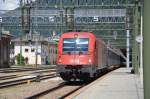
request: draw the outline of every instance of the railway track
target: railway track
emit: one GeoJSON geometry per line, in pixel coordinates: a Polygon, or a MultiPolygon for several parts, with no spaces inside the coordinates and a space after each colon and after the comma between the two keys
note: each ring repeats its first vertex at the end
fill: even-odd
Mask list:
{"type": "MultiPolygon", "coordinates": [[[[3,97],[9,97],[7,98],[3,98],[6,99],[11,99],[9,98],[15,99],[20,99],[22,96],[23,98],[24,99],[71,99],[70,96],[71,98],[74,94],[78,93],[78,89],[81,93],[80,88],[82,91],[86,89],[87,87],[91,82],[86,83],[84,82],[80,83],[76,82],[71,83],[65,82],[62,83],[62,80],[58,80],[54,78],[54,79],[46,81],[39,83],[35,83],[31,84],[31,86],[30,85],[29,89],[23,86],[21,87],[24,87],[24,91],[19,90],[15,92],[9,92],[12,94],[6,94],[6,96],[4,92],[3,97]],[[18,93],[18,95],[13,95],[16,93],[18,93]],[[32,85],[34,87],[31,87],[32,85]],[[19,97],[20,97],[20,98],[17,98],[19,97]]],[[[43,79],[47,79],[47,76],[42,75],[44,76],[39,80],[43,79]]],[[[34,79],[30,80],[31,81],[36,81],[35,77],[34,79]]],[[[27,79],[23,82],[23,83],[27,83],[27,79]]],[[[8,87],[9,87],[9,85],[7,85],[5,86],[8,87]]],[[[100,77],[103,76],[102,74],[100,77]]],[[[4,87],[2,87],[2,88],[6,88],[4,87]]],[[[20,83],[22,84],[21,81],[20,83]]],[[[20,84],[15,84],[18,85],[20,84]]],[[[10,85],[11,86],[12,86],[14,85],[10,85]]],[[[17,83],[19,83],[18,81],[17,83]]],[[[19,87],[20,89],[20,86],[19,87]]]]}
{"type": "Polygon", "coordinates": [[[27,83],[27,81],[33,82],[38,81],[39,81],[52,78],[56,77],[56,73],[52,73],[52,74],[41,75],[33,76],[25,76],[18,78],[14,80],[13,79],[6,81],[0,82],[0,88],[6,88],[12,86],[23,84],[27,83]]]}
{"type": "MultiPolygon", "coordinates": [[[[0,77],[1,82],[0,83],[0,88],[3,88],[16,85],[27,83],[28,80],[30,80],[30,82],[38,81],[42,80],[56,77],[56,73],[52,74],[40,75],[45,72],[46,74],[46,72],[50,72],[50,70],[45,70],[43,71],[36,71],[29,74],[35,74],[33,76],[27,75],[17,75],[19,76],[15,75],[3,76],[0,77]]],[[[54,71],[56,71],[55,69],[54,71]]]]}
{"type": "Polygon", "coordinates": [[[71,84],[71,85],[65,82],[62,83],[57,86],[56,87],[44,90],[32,95],[25,98],[26,99],[63,99],[76,91],[85,86],[86,85],[77,85],[71,84]]]}
{"type": "Polygon", "coordinates": [[[51,69],[55,69],[55,66],[51,67],[46,67],[32,68],[20,68],[22,67],[16,68],[12,68],[0,69],[0,73],[10,73],[17,72],[30,71],[35,71],[42,70],[51,69]]]}
{"type": "Polygon", "coordinates": [[[4,80],[11,79],[18,77],[17,75],[10,75],[6,76],[2,76],[1,75],[0,80],[4,80]]]}
{"type": "Polygon", "coordinates": [[[0,76],[0,81],[5,80],[13,79],[16,78],[26,76],[32,74],[38,74],[45,73],[50,72],[48,73],[52,72],[56,72],[56,69],[49,69],[45,70],[41,70],[35,71],[28,73],[24,73],[23,71],[23,73],[19,75],[15,74],[8,75],[0,76]]]}

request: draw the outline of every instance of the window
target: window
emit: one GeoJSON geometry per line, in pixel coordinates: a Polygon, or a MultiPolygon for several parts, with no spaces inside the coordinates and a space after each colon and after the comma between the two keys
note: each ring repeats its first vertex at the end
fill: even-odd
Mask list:
{"type": "Polygon", "coordinates": [[[33,48],[31,48],[31,52],[35,52],[35,49],[33,48]]]}
{"type": "Polygon", "coordinates": [[[83,52],[88,51],[88,38],[65,38],[63,41],[63,52],[83,52]]]}
{"type": "Polygon", "coordinates": [[[28,45],[30,43],[26,42],[25,41],[25,45],[28,45]]]}
{"type": "Polygon", "coordinates": [[[25,48],[25,52],[28,52],[28,50],[29,49],[25,48]]]}

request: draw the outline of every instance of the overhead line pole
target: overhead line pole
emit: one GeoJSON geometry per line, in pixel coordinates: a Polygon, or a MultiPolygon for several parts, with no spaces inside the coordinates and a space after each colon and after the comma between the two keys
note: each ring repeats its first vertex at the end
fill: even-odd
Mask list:
{"type": "Polygon", "coordinates": [[[136,41],[136,37],[138,36],[139,32],[138,28],[139,30],[139,21],[138,23],[139,16],[138,7],[139,7],[138,3],[139,5],[139,0],[137,0],[135,1],[135,5],[134,20],[134,28],[132,38],[133,36],[132,45],[132,65],[135,73],[138,74],[139,73],[138,69],[139,65],[139,61],[138,48],[138,43],[136,41]]]}
{"type": "Polygon", "coordinates": [[[36,44],[36,48],[35,59],[35,65],[37,68],[38,60],[38,44],[39,36],[37,31],[35,30],[38,28],[37,17],[37,9],[38,3],[36,1],[34,10],[36,19],[35,26],[37,28],[33,29],[36,31],[34,31],[36,35],[36,39],[35,40],[36,44]]]}
{"type": "MultiPolygon", "coordinates": [[[[129,31],[130,25],[130,15],[128,7],[126,7],[126,67],[129,68],[130,66],[130,29],[129,31]]],[[[128,1],[126,0],[126,4],[128,4],[128,1]]]]}
{"type": "Polygon", "coordinates": [[[20,40],[20,58],[19,56],[20,60],[19,58],[20,62],[19,64],[21,65],[22,63],[22,35],[24,32],[24,11],[23,4],[23,0],[20,0],[21,14],[21,27],[20,40]]]}
{"type": "Polygon", "coordinates": [[[129,68],[130,66],[130,35],[129,30],[127,30],[127,34],[126,37],[127,35],[126,45],[127,49],[126,47],[126,55],[127,53],[126,60],[126,67],[129,68]]]}
{"type": "Polygon", "coordinates": [[[143,29],[144,27],[143,36],[144,39],[143,44],[144,51],[142,52],[144,52],[143,56],[144,60],[143,58],[144,66],[143,64],[144,68],[143,66],[144,72],[144,99],[150,99],[150,75],[149,77],[150,73],[150,15],[149,11],[150,7],[150,0],[144,0],[144,16],[143,20],[144,24],[143,29]]]}

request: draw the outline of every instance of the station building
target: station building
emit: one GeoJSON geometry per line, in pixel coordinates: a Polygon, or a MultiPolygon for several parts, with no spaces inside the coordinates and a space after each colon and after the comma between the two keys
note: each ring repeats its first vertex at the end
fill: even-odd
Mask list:
{"type": "MultiPolygon", "coordinates": [[[[28,35],[24,35],[23,37],[22,35],[22,41],[20,37],[17,38],[12,40],[12,42],[14,45],[14,53],[13,57],[15,57],[19,54],[20,53],[22,53],[22,57],[23,55],[25,62],[23,62],[27,65],[32,65],[36,64],[36,58],[37,60],[37,64],[41,65],[45,65],[50,64],[52,65],[56,63],[55,61],[56,55],[56,44],[49,42],[48,43],[48,39],[47,37],[39,36],[38,39],[36,35],[32,35],[32,36],[31,40],[30,37],[28,35]],[[36,55],[37,53],[37,57],[36,55]]],[[[17,64],[17,62],[16,57],[15,60],[15,64],[17,64]]]]}
{"type": "Polygon", "coordinates": [[[9,63],[10,57],[9,58],[10,48],[10,42],[11,36],[9,32],[10,31],[2,31],[2,34],[0,40],[0,68],[9,67],[9,63]]]}

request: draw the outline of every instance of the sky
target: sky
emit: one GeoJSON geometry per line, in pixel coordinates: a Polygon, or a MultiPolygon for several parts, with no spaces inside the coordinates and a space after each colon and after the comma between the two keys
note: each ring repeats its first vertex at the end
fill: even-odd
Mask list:
{"type": "Polygon", "coordinates": [[[19,0],[0,0],[0,10],[12,10],[18,7],[19,5],[19,0]]]}

